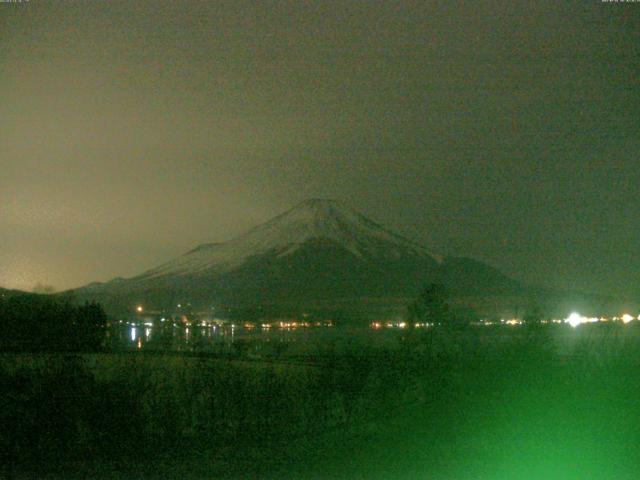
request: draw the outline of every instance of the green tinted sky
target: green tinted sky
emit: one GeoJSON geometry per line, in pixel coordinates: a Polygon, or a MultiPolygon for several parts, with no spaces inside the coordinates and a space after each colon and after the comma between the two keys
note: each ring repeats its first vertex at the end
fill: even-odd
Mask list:
{"type": "Polygon", "coordinates": [[[334,197],[439,252],[467,255],[485,260],[516,278],[551,285],[619,293],[640,292],[638,216],[640,212],[640,3],[611,4],[593,0],[568,1],[264,2],[223,1],[199,2],[48,2],[0,3],[0,286],[29,288],[39,281],[63,288],[120,275],[130,276],[206,241],[223,241],[309,197],[334,197]]]}

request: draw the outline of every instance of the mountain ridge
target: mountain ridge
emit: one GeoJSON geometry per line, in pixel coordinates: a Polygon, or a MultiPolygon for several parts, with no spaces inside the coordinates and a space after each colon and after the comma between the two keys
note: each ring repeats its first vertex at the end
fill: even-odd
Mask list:
{"type": "Polygon", "coordinates": [[[506,294],[521,291],[522,285],[483,263],[459,257],[439,257],[421,245],[389,230],[343,203],[328,199],[310,199],[226,242],[204,243],[182,255],[128,279],[119,278],[103,284],[93,284],[74,290],[81,299],[102,301],[108,309],[111,303],[128,308],[137,301],[166,308],[181,302],[196,305],[288,305],[292,309],[304,309],[306,305],[337,302],[350,302],[356,308],[370,304],[373,298],[384,304],[384,299],[410,298],[427,282],[442,281],[455,293],[463,286],[477,294],[506,294]]]}
{"type": "Polygon", "coordinates": [[[338,201],[326,199],[313,199],[302,202],[289,210],[229,241],[202,244],[183,255],[134,277],[140,280],[161,275],[172,274],[184,275],[205,273],[209,270],[214,270],[218,273],[223,273],[239,266],[251,256],[263,254],[270,251],[277,252],[277,256],[285,256],[294,252],[308,240],[315,238],[325,238],[341,245],[358,257],[369,255],[379,255],[385,250],[390,254],[400,255],[400,249],[422,256],[429,256],[438,263],[441,257],[431,254],[422,246],[388,230],[338,201]]]}

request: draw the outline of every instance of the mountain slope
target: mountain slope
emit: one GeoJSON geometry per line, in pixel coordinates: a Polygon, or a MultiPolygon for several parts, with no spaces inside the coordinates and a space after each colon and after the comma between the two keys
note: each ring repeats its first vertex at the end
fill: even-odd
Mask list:
{"type": "Polygon", "coordinates": [[[251,257],[263,255],[274,255],[279,258],[285,257],[294,253],[305,245],[308,241],[322,239],[341,247],[359,259],[372,258],[400,258],[406,255],[435,259],[421,246],[389,231],[339,202],[321,199],[308,200],[237,238],[225,243],[211,243],[201,245],[181,257],[146,272],[136,278],[140,280],[149,279],[165,275],[204,275],[212,273],[225,273],[239,267],[251,257]]]}
{"type": "Polygon", "coordinates": [[[422,246],[388,230],[341,203],[332,200],[316,199],[303,202],[290,210],[228,242],[204,244],[177,258],[130,279],[118,279],[102,284],[92,284],[77,290],[76,294],[82,298],[102,301],[108,307],[113,304],[124,306],[139,302],[167,308],[181,302],[199,306],[218,304],[238,306],[265,305],[286,305],[297,308],[313,305],[330,305],[341,302],[354,306],[385,299],[413,296],[424,282],[442,281],[454,291],[473,287],[474,292],[508,293],[519,290],[520,285],[482,263],[466,259],[440,258],[431,254],[422,246]]]}

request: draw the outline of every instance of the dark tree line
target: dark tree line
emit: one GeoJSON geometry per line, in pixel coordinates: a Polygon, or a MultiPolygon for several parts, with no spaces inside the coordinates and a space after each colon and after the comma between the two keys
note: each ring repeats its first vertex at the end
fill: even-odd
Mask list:
{"type": "Polygon", "coordinates": [[[448,292],[444,285],[436,283],[431,283],[422,288],[418,296],[408,307],[408,319],[411,324],[424,322],[439,325],[446,325],[451,322],[452,314],[449,304],[449,297],[448,292]]]}
{"type": "Polygon", "coordinates": [[[70,302],[53,297],[33,294],[0,295],[0,349],[6,351],[94,351],[102,348],[107,318],[105,312],[98,303],[86,303],[82,305],[75,305],[70,302]]]}
{"type": "Polygon", "coordinates": [[[478,316],[472,308],[454,303],[447,287],[441,283],[429,283],[422,288],[415,299],[407,306],[406,319],[410,325],[414,325],[418,323],[426,323],[432,326],[441,326],[450,329],[457,329],[466,327],[472,321],[477,320],[478,316]]]}

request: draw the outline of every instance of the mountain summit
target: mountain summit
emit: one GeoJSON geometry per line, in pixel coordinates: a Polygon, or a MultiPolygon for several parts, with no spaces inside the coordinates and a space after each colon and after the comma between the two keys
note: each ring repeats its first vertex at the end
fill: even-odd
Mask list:
{"type": "Polygon", "coordinates": [[[311,199],[227,242],[203,244],[181,256],[132,278],[91,285],[75,291],[81,297],[124,306],[139,302],[167,308],[179,302],[201,305],[221,304],[236,306],[279,305],[282,311],[306,309],[310,306],[332,308],[342,302],[352,306],[378,304],[413,296],[421,286],[430,281],[443,281],[454,289],[459,285],[474,290],[501,291],[517,288],[517,284],[490,267],[472,260],[456,258],[440,259],[419,244],[390,231],[341,202],[327,199],[311,199]]]}
{"type": "Polygon", "coordinates": [[[326,199],[313,199],[302,202],[288,211],[228,242],[203,244],[178,258],[142,274],[139,279],[150,278],[165,275],[200,275],[208,273],[224,273],[239,267],[250,258],[261,255],[266,255],[281,259],[293,254],[303,248],[309,241],[322,242],[326,245],[332,244],[349,252],[355,257],[361,259],[369,259],[393,257],[398,258],[409,255],[427,258],[436,261],[423,247],[387,230],[340,202],[326,199]]]}

